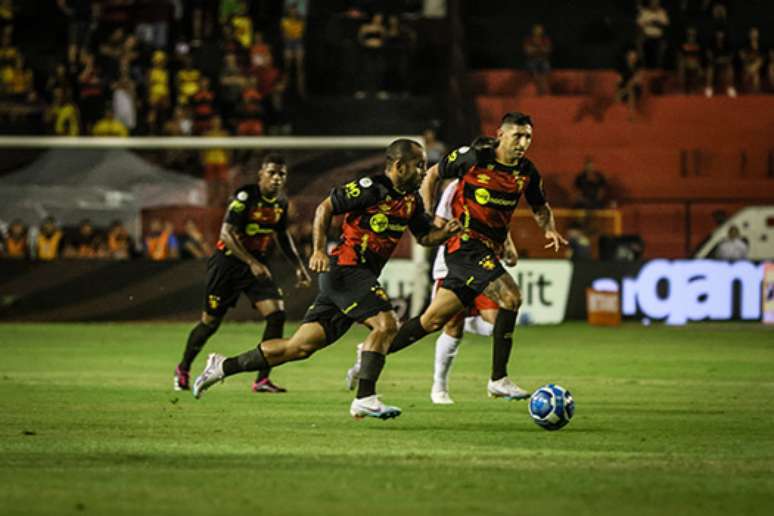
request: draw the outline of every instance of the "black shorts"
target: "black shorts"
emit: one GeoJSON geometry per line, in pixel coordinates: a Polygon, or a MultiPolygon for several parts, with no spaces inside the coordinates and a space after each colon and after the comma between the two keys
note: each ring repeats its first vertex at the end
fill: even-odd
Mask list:
{"type": "Polygon", "coordinates": [[[466,307],[472,306],[476,297],[484,291],[488,284],[506,272],[502,265],[493,251],[477,240],[471,240],[461,243],[461,247],[453,253],[447,252],[445,255],[448,273],[443,283],[443,288],[453,291],[466,307]]]}
{"type": "Polygon", "coordinates": [[[346,333],[354,322],[362,322],[378,313],[393,310],[390,300],[375,274],[367,268],[352,266],[339,266],[331,263],[330,271],[319,275],[319,294],[306,313],[303,322],[318,322],[325,329],[327,344],[333,343],[346,333]]]}
{"type": "Polygon", "coordinates": [[[222,317],[231,307],[235,306],[240,294],[244,293],[249,299],[251,304],[268,299],[282,299],[283,294],[271,278],[256,278],[252,273],[248,265],[237,258],[226,256],[220,252],[216,252],[208,259],[207,272],[207,285],[204,306],[204,311],[211,316],[222,317]]]}

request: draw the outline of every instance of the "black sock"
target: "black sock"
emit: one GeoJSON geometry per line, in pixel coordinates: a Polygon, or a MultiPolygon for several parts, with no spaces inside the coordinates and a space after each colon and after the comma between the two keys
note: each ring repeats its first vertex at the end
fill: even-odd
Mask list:
{"type": "Polygon", "coordinates": [[[363,398],[376,394],[375,387],[376,383],[385,363],[385,355],[377,352],[369,351],[363,351],[361,358],[361,366],[358,375],[358,388],[356,398],[363,398]]]}
{"type": "Polygon", "coordinates": [[[235,357],[227,358],[223,363],[223,371],[225,377],[242,372],[256,371],[269,368],[264,355],[259,345],[258,347],[235,357]]]}
{"type": "Polygon", "coordinates": [[[192,363],[204,346],[209,338],[216,332],[219,326],[219,322],[212,325],[207,325],[200,321],[191,331],[188,338],[182,361],[180,362],[179,366],[181,370],[189,371],[192,363]]]}
{"type": "Polygon", "coordinates": [[[507,376],[507,367],[513,343],[513,333],[515,328],[517,317],[517,312],[508,310],[500,309],[497,315],[493,331],[493,349],[492,372],[491,379],[495,381],[507,376]]]}
{"type": "Polygon", "coordinates": [[[409,346],[429,333],[421,325],[419,316],[418,316],[405,322],[401,327],[389,347],[388,353],[394,353],[403,349],[409,346]]]}
{"type": "MultiPolygon", "coordinates": [[[[284,324],[286,319],[284,310],[279,310],[269,314],[266,318],[266,324],[262,338],[262,342],[268,340],[275,339],[279,339],[283,337],[284,324]]],[[[256,379],[259,382],[269,377],[271,369],[270,367],[259,369],[259,373],[256,379]]]]}

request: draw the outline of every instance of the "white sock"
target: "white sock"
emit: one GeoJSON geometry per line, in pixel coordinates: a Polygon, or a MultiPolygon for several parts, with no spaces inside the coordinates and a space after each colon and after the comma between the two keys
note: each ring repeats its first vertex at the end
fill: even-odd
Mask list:
{"type": "Polygon", "coordinates": [[[362,361],[362,352],[364,345],[362,342],[357,345],[356,350],[356,360],[353,368],[360,369],[362,361]]]}
{"type": "Polygon", "coordinates": [[[454,338],[442,332],[437,339],[436,343],[435,354],[434,381],[434,387],[445,390],[448,390],[448,380],[450,371],[454,358],[456,357],[461,339],[454,338]]]}
{"type": "Polygon", "coordinates": [[[493,325],[485,320],[480,316],[474,317],[469,317],[465,319],[464,331],[466,332],[475,334],[483,336],[491,336],[493,332],[493,325]]]}

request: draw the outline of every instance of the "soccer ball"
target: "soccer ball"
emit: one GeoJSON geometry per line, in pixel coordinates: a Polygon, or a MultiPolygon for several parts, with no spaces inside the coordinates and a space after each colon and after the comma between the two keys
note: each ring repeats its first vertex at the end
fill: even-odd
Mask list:
{"type": "Polygon", "coordinates": [[[529,412],[534,422],[539,426],[547,430],[551,431],[560,429],[569,423],[570,419],[573,417],[575,405],[571,393],[561,386],[553,384],[547,384],[534,391],[529,402],[529,412]]]}

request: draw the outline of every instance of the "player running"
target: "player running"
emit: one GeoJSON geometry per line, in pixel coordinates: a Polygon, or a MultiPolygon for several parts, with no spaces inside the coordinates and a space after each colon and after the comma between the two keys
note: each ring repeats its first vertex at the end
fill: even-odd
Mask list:
{"type": "Polygon", "coordinates": [[[546,200],[540,175],[536,166],[524,156],[532,141],[533,125],[530,116],[517,112],[505,114],[497,133],[497,140],[474,147],[462,147],[451,152],[429,170],[421,189],[425,204],[432,207],[437,184],[440,179],[460,179],[452,200],[452,215],[462,220],[464,231],[446,242],[446,257],[448,274],[428,308],[419,316],[409,320],[402,326],[390,345],[389,353],[397,352],[427,335],[440,329],[463,308],[472,306],[476,297],[482,293],[497,302],[499,308],[493,328],[493,367],[487,390],[491,396],[509,399],[526,399],[530,393],[512,382],[506,373],[513,342],[512,338],[522,297],[518,286],[496,257],[503,253],[512,216],[522,192],[532,208],[536,222],[550,241],[545,247],[557,250],[567,242],[556,230],[553,214],[546,200]]]}
{"type": "MultiPolygon", "coordinates": [[[[297,287],[309,287],[312,281],[287,229],[287,200],[282,193],[287,177],[287,167],[284,157],[278,154],[269,154],[262,161],[257,184],[246,185],[236,191],[228,207],[215,250],[208,260],[205,305],[199,322],[190,332],[182,360],[175,369],[174,390],[188,390],[190,366],[207,341],[217,330],[226,312],[235,305],[241,292],[246,295],[254,307],[266,320],[262,340],[282,338],[285,319],[283,293],[277,286],[267,265],[267,254],[275,238],[286,258],[296,266],[297,287]]],[[[285,392],[284,388],[274,385],[269,378],[270,367],[261,367],[252,388],[254,392],[285,392]]]]}
{"type": "MultiPolygon", "coordinates": [[[[475,298],[473,306],[456,314],[451,320],[446,323],[436,341],[433,383],[431,390],[431,401],[435,404],[453,404],[448,389],[450,371],[464,332],[472,333],[484,336],[491,336],[498,309],[498,304],[483,293],[475,298]]],[[[444,189],[435,211],[434,225],[441,227],[452,218],[452,200],[459,181],[456,179],[449,182],[444,189]]],[[[448,273],[445,258],[445,250],[443,246],[439,246],[433,265],[432,273],[434,282],[432,295],[433,299],[448,273]]],[[[347,371],[346,383],[350,391],[354,388],[360,364],[363,343],[358,345],[355,365],[347,371]]],[[[515,267],[518,255],[509,233],[506,240],[503,260],[507,266],[515,267]]]]}
{"type": "Polygon", "coordinates": [[[203,372],[194,382],[193,394],[197,399],[209,387],[226,377],[242,372],[277,366],[289,361],[305,359],[314,353],[338,340],[356,322],[363,324],[371,330],[364,344],[356,397],[351,404],[350,413],[354,418],[372,417],[387,419],[399,416],[401,409],[383,403],[376,394],[376,383],[384,366],[387,349],[397,331],[397,318],[387,295],[377,278],[407,227],[422,246],[437,246],[462,230],[459,221],[453,218],[441,228],[434,228],[417,191],[425,174],[426,156],[421,145],[411,140],[399,139],[387,146],[385,173],[363,178],[333,189],[330,195],[316,209],[313,230],[313,253],[310,259],[310,270],[321,273],[319,279],[320,293],[308,310],[301,326],[290,339],[264,340],[257,348],[231,358],[212,353],[203,372]],[[340,242],[331,252],[331,258],[325,253],[326,237],[333,215],[344,214],[340,242]]]}

